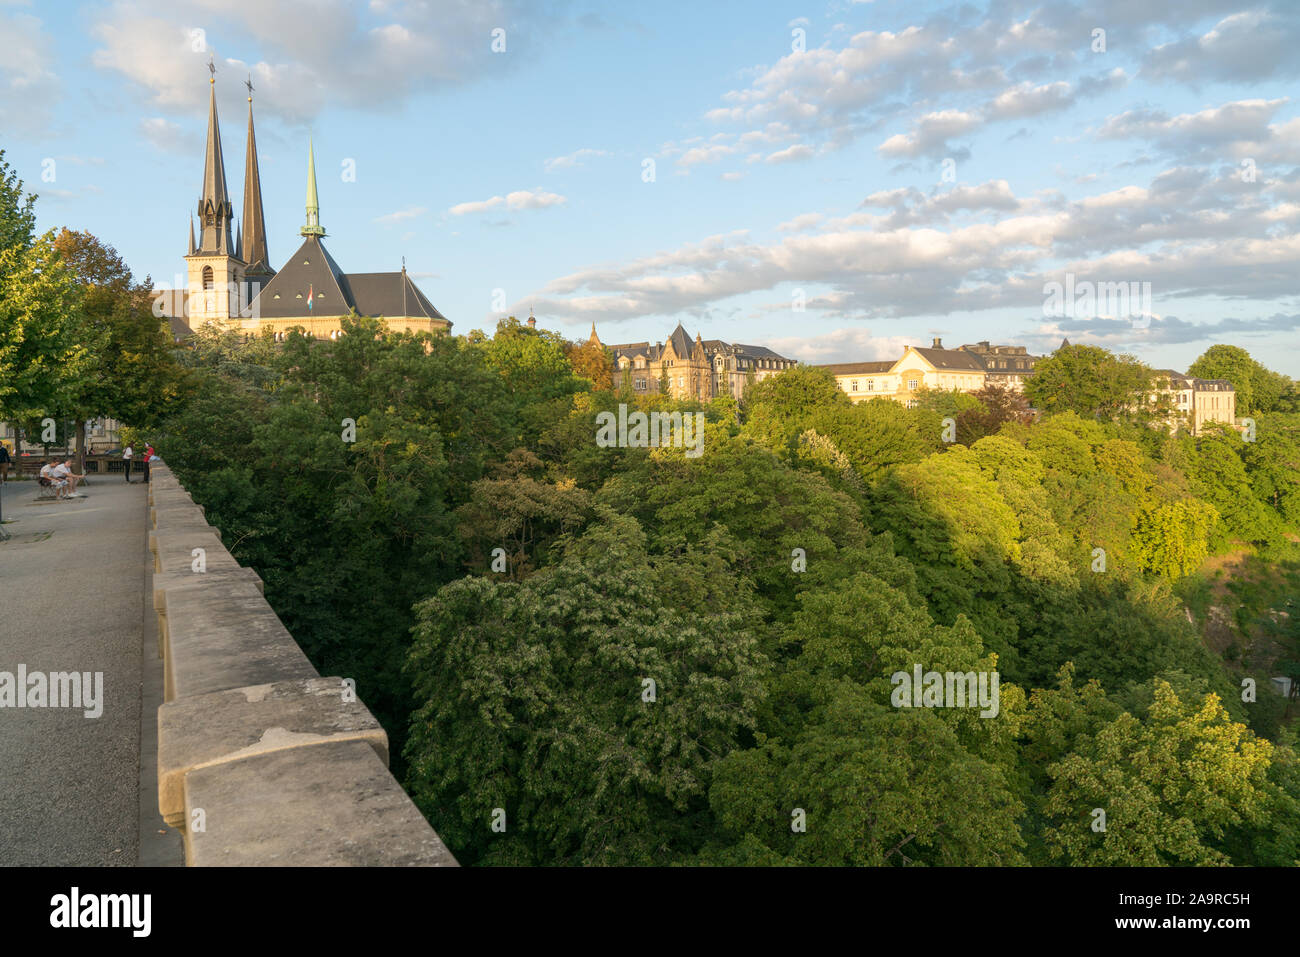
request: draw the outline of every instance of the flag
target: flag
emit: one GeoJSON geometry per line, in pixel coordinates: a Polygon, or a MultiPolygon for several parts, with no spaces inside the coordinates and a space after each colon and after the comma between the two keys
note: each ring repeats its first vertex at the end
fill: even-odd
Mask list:
{"type": "Polygon", "coordinates": [[[310,312],[313,307],[313,294],[312,287],[309,283],[309,293],[307,299],[307,306],[310,312]]]}

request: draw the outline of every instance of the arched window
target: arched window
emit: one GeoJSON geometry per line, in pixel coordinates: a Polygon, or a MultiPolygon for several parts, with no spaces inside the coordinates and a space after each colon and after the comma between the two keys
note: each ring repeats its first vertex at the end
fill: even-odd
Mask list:
{"type": "Polygon", "coordinates": [[[210,291],[214,289],[214,274],[211,266],[204,266],[202,273],[202,282],[204,291],[210,291]]]}

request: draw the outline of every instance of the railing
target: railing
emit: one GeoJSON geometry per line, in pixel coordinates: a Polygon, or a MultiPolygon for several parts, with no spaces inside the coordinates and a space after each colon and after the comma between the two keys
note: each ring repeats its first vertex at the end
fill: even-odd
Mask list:
{"type": "MultiPolygon", "coordinates": [[[[53,459],[60,461],[70,458],[76,461],[75,453],[67,455],[57,454],[48,457],[44,455],[15,456],[11,468],[11,475],[37,475],[42,466],[53,459]]],[[[89,455],[85,456],[85,474],[91,475],[123,472],[125,467],[124,460],[119,456],[89,455]]],[[[133,471],[139,473],[142,468],[142,460],[137,458],[133,471]]]]}
{"type": "Polygon", "coordinates": [[[321,677],[264,599],[257,573],[237,563],[191,498],[162,462],[154,462],[149,493],[149,542],[154,564],[153,603],[159,621],[159,653],[164,663],[164,702],[158,710],[159,809],[167,824],[183,831],[188,865],[377,865],[456,866],[454,858],[388,770],[388,736],[355,693],[355,685],[339,677],[321,677]]]}

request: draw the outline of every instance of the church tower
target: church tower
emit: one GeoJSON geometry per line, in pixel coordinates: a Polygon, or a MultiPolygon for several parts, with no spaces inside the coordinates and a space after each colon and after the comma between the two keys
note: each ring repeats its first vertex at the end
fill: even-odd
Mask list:
{"type": "MultiPolygon", "coordinates": [[[[208,321],[224,322],[238,319],[247,303],[245,288],[245,264],[232,232],[233,208],[228,196],[215,97],[215,75],[210,76],[210,101],[203,188],[197,211],[200,228],[200,241],[195,248],[191,226],[191,251],[186,257],[188,274],[188,321],[194,329],[208,321]]],[[[215,74],[215,68],[211,62],[208,69],[215,74]]]]}
{"type": "Polygon", "coordinates": [[[268,283],[275,273],[269,262],[264,214],[252,110],[252,88],[251,77],[246,84],[249,92],[248,125],[245,166],[243,206],[239,254],[246,266],[245,273],[248,285],[248,293],[246,301],[251,303],[261,289],[268,283]]]}

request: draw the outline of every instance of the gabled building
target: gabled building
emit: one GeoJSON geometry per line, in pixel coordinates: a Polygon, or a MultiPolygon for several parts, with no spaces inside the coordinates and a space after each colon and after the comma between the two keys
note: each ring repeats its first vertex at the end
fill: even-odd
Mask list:
{"type": "Polygon", "coordinates": [[[979,357],[984,364],[987,382],[1015,392],[1023,392],[1025,380],[1032,375],[1036,363],[1040,357],[1029,354],[1025,346],[991,345],[989,341],[981,341],[974,344],[963,344],[958,350],[971,353],[979,357]]]}
{"type": "MultiPolygon", "coordinates": [[[[758,381],[777,374],[797,364],[796,360],[786,358],[765,347],[730,343],[720,340],[703,340],[698,332],[693,341],[679,322],[666,341],[626,343],[605,346],[614,358],[613,380],[616,390],[626,380],[635,394],[658,394],[662,389],[675,398],[705,401],[720,395],[728,395],[740,399],[749,381],[758,381]]],[[[601,345],[594,324],[588,342],[601,345]]]]}
{"type": "Polygon", "coordinates": [[[1157,391],[1169,399],[1172,409],[1169,423],[1171,431],[1175,431],[1180,427],[1185,427],[1194,435],[1200,435],[1206,423],[1219,422],[1235,427],[1235,389],[1230,381],[1225,379],[1203,379],[1187,376],[1172,370],[1157,370],[1157,391]]]}
{"type": "Polygon", "coordinates": [[[198,206],[199,240],[191,217],[187,262],[188,286],[186,290],[158,290],[156,313],[170,320],[172,336],[178,341],[205,322],[214,322],[254,335],[269,327],[279,340],[293,327],[302,327],[310,336],[335,338],[340,332],[342,319],[353,314],[382,318],[390,330],[448,333],[451,325],[402,269],[390,272],[345,273],[322,243],[327,231],[321,225],[313,146],[309,140],[305,223],[299,230],[304,242],[277,273],[270,263],[252,109],[252,88],[250,84],[242,221],[235,225],[233,205],[229,199],[212,76],[203,187],[198,206]]]}
{"type": "Polygon", "coordinates": [[[876,398],[887,398],[913,406],[917,392],[922,389],[973,392],[983,387],[988,376],[983,359],[972,351],[945,349],[937,336],[929,348],[908,346],[899,360],[891,361],[820,365],[830,371],[843,391],[855,402],[876,398]]]}

